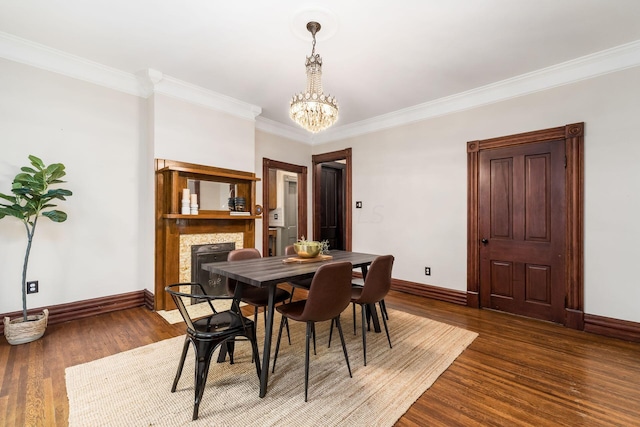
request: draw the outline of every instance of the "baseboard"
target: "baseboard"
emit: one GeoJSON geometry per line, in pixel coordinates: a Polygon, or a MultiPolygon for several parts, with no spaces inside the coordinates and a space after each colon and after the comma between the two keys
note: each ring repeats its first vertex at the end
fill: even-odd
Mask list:
{"type": "MultiPolygon", "coordinates": [[[[397,291],[419,296],[430,298],[436,300],[448,302],[460,305],[467,305],[467,293],[464,291],[459,291],[422,284],[392,278],[391,289],[397,291]]],[[[362,278],[362,273],[354,272],[352,277],[362,278]]]]}
{"type": "Polygon", "coordinates": [[[144,304],[146,308],[152,311],[154,310],[155,296],[154,294],[147,289],[144,289],[144,304]]]}
{"type": "MultiPolygon", "coordinates": [[[[87,300],[45,307],[36,308],[27,310],[29,315],[41,313],[44,308],[49,308],[49,317],[48,324],[50,325],[83,318],[105,313],[147,305],[145,291],[141,290],[132,292],[87,300]]],[[[0,318],[9,317],[12,319],[17,317],[22,316],[22,311],[0,314],[0,318]]],[[[0,324],[0,333],[4,333],[4,324],[0,324]]]]}
{"type": "MultiPolygon", "coordinates": [[[[640,323],[599,316],[575,311],[568,312],[568,322],[567,327],[587,332],[633,342],[640,342],[640,323]]],[[[398,291],[442,301],[479,308],[479,302],[477,293],[473,293],[448,289],[396,279],[392,279],[392,289],[398,291]]],[[[362,273],[353,272],[354,277],[362,278],[362,273]]]]}
{"type": "MultiPolygon", "coordinates": [[[[120,310],[144,306],[150,310],[154,308],[154,294],[147,289],[138,291],[46,307],[50,312],[48,324],[55,324],[120,310]]],[[[640,342],[640,323],[611,318],[589,314],[584,314],[584,331],[587,332],[634,342],[640,342]]],[[[396,279],[392,279],[392,289],[398,291],[460,305],[467,305],[467,292],[458,291],[396,279]]],[[[8,317],[15,318],[22,315],[21,311],[0,314],[0,318],[8,317]]],[[[40,313],[44,307],[27,310],[29,315],[40,313]]],[[[4,325],[0,322],[0,333],[4,333],[4,325]]],[[[354,273],[354,277],[363,277],[358,273],[354,273]]]]}
{"type": "Polygon", "coordinates": [[[396,279],[392,279],[391,289],[398,291],[429,298],[436,300],[462,305],[467,305],[467,296],[465,291],[459,291],[423,284],[396,279]]]}
{"type": "Polygon", "coordinates": [[[640,323],[622,320],[606,317],[589,314],[584,314],[584,331],[601,335],[617,338],[628,341],[636,342],[640,342],[640,323]]]}

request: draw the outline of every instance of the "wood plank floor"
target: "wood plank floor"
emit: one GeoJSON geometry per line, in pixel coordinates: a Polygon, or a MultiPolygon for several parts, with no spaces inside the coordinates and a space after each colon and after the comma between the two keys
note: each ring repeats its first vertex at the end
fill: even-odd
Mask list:
{"type": "MultiPolygon", "coordinates": [[[[387,306],[478,332],[479,336],[453,364],[398,422],[396,426],[640,426],[640,344],[576,331],[547,323],[485,310],[478,310],[391,291],[386,300],[387,306]]],[[[0,345],[0,426],[67,426],[68,406],[64,374],[66,367],[86,362],[185,333],[183,324],[169,325],[157,314],[140,307],[50,326],[42,339],[29,344],[10,347],[2,337],[0,345]]],[[[393,341],[393,328],[402,328],[391,320],[390,327],[393,341]]]]}

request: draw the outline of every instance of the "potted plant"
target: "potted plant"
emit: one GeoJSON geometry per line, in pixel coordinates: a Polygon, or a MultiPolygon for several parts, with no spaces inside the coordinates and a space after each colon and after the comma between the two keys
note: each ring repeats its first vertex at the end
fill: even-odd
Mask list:
{"type": "Polygon", "coordinates": [[[22,272],[22,317],[12,320],[7,317],[4,318],[4,333],[7,340],[10,344],[20,344],[37,340],[43,335],[46,328],[48,317],[48,310],[44,309],[42,314],[28,316],[26,300],[27,288],[27,270],[30,252],[37,223],[40,216],[46,217],[55,222],[64,222],[67,218],[67,213],[53,209],[57,205],[50,203],[55,200],[66,200],[65,197],[73,195],[71,191],[58,188],[54,189],[49,186],[65,182],[59,179],[66,175],[64,164],[57,163],[47,166],[37,157],[30,155],[28,157],[33,167],[21,167],[21,173],[17,174],[13,181],[11,191],[13,195],[0,194],[0,198],[10,203],[0,203],[0,219],[9,216],[14,217],[22,221],[26,229],[27,243],[22,272]]]}

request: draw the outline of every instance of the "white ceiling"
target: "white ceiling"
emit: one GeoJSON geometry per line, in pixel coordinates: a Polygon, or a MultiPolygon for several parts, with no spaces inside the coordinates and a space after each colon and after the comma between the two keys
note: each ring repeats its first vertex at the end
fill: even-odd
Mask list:
{"type": "Polygon", "coordinates": [[[640,0],[400,0],[393,2],[386,0],[327,0],[320,2],[245,0],[0,0],[0,31],[131,74],[149,69],[259,107],[266,122],[279,126],[295,126],[288,116],[288,104],[291,96],[305,88],[304,60],[311,50],[311,37],[304,27],[307,19],[317,18],[323,27],[318,36],[316,51],[324,58],[323,83],[325,91],[336,96],[340,106],[340,116],[335,128],[345,127],[488,85],[598,52],[640,40],[640,0]]]}

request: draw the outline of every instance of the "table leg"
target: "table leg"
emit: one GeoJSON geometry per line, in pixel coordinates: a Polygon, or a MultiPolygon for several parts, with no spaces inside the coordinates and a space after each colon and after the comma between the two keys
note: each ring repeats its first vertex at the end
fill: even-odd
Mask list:
{"type": "Polygon", "coordinates": [[[262,368],[260,382],[260,391],[259,395],[261,398],[265,396],[267,391],[268,378],[270,359],[271,344],[272,336],[274,312],[274,304],[276,289],[276,285],[269,286],[267,313],[267,316],[265,328],[265,332],[263,353],[262,368]]]}

